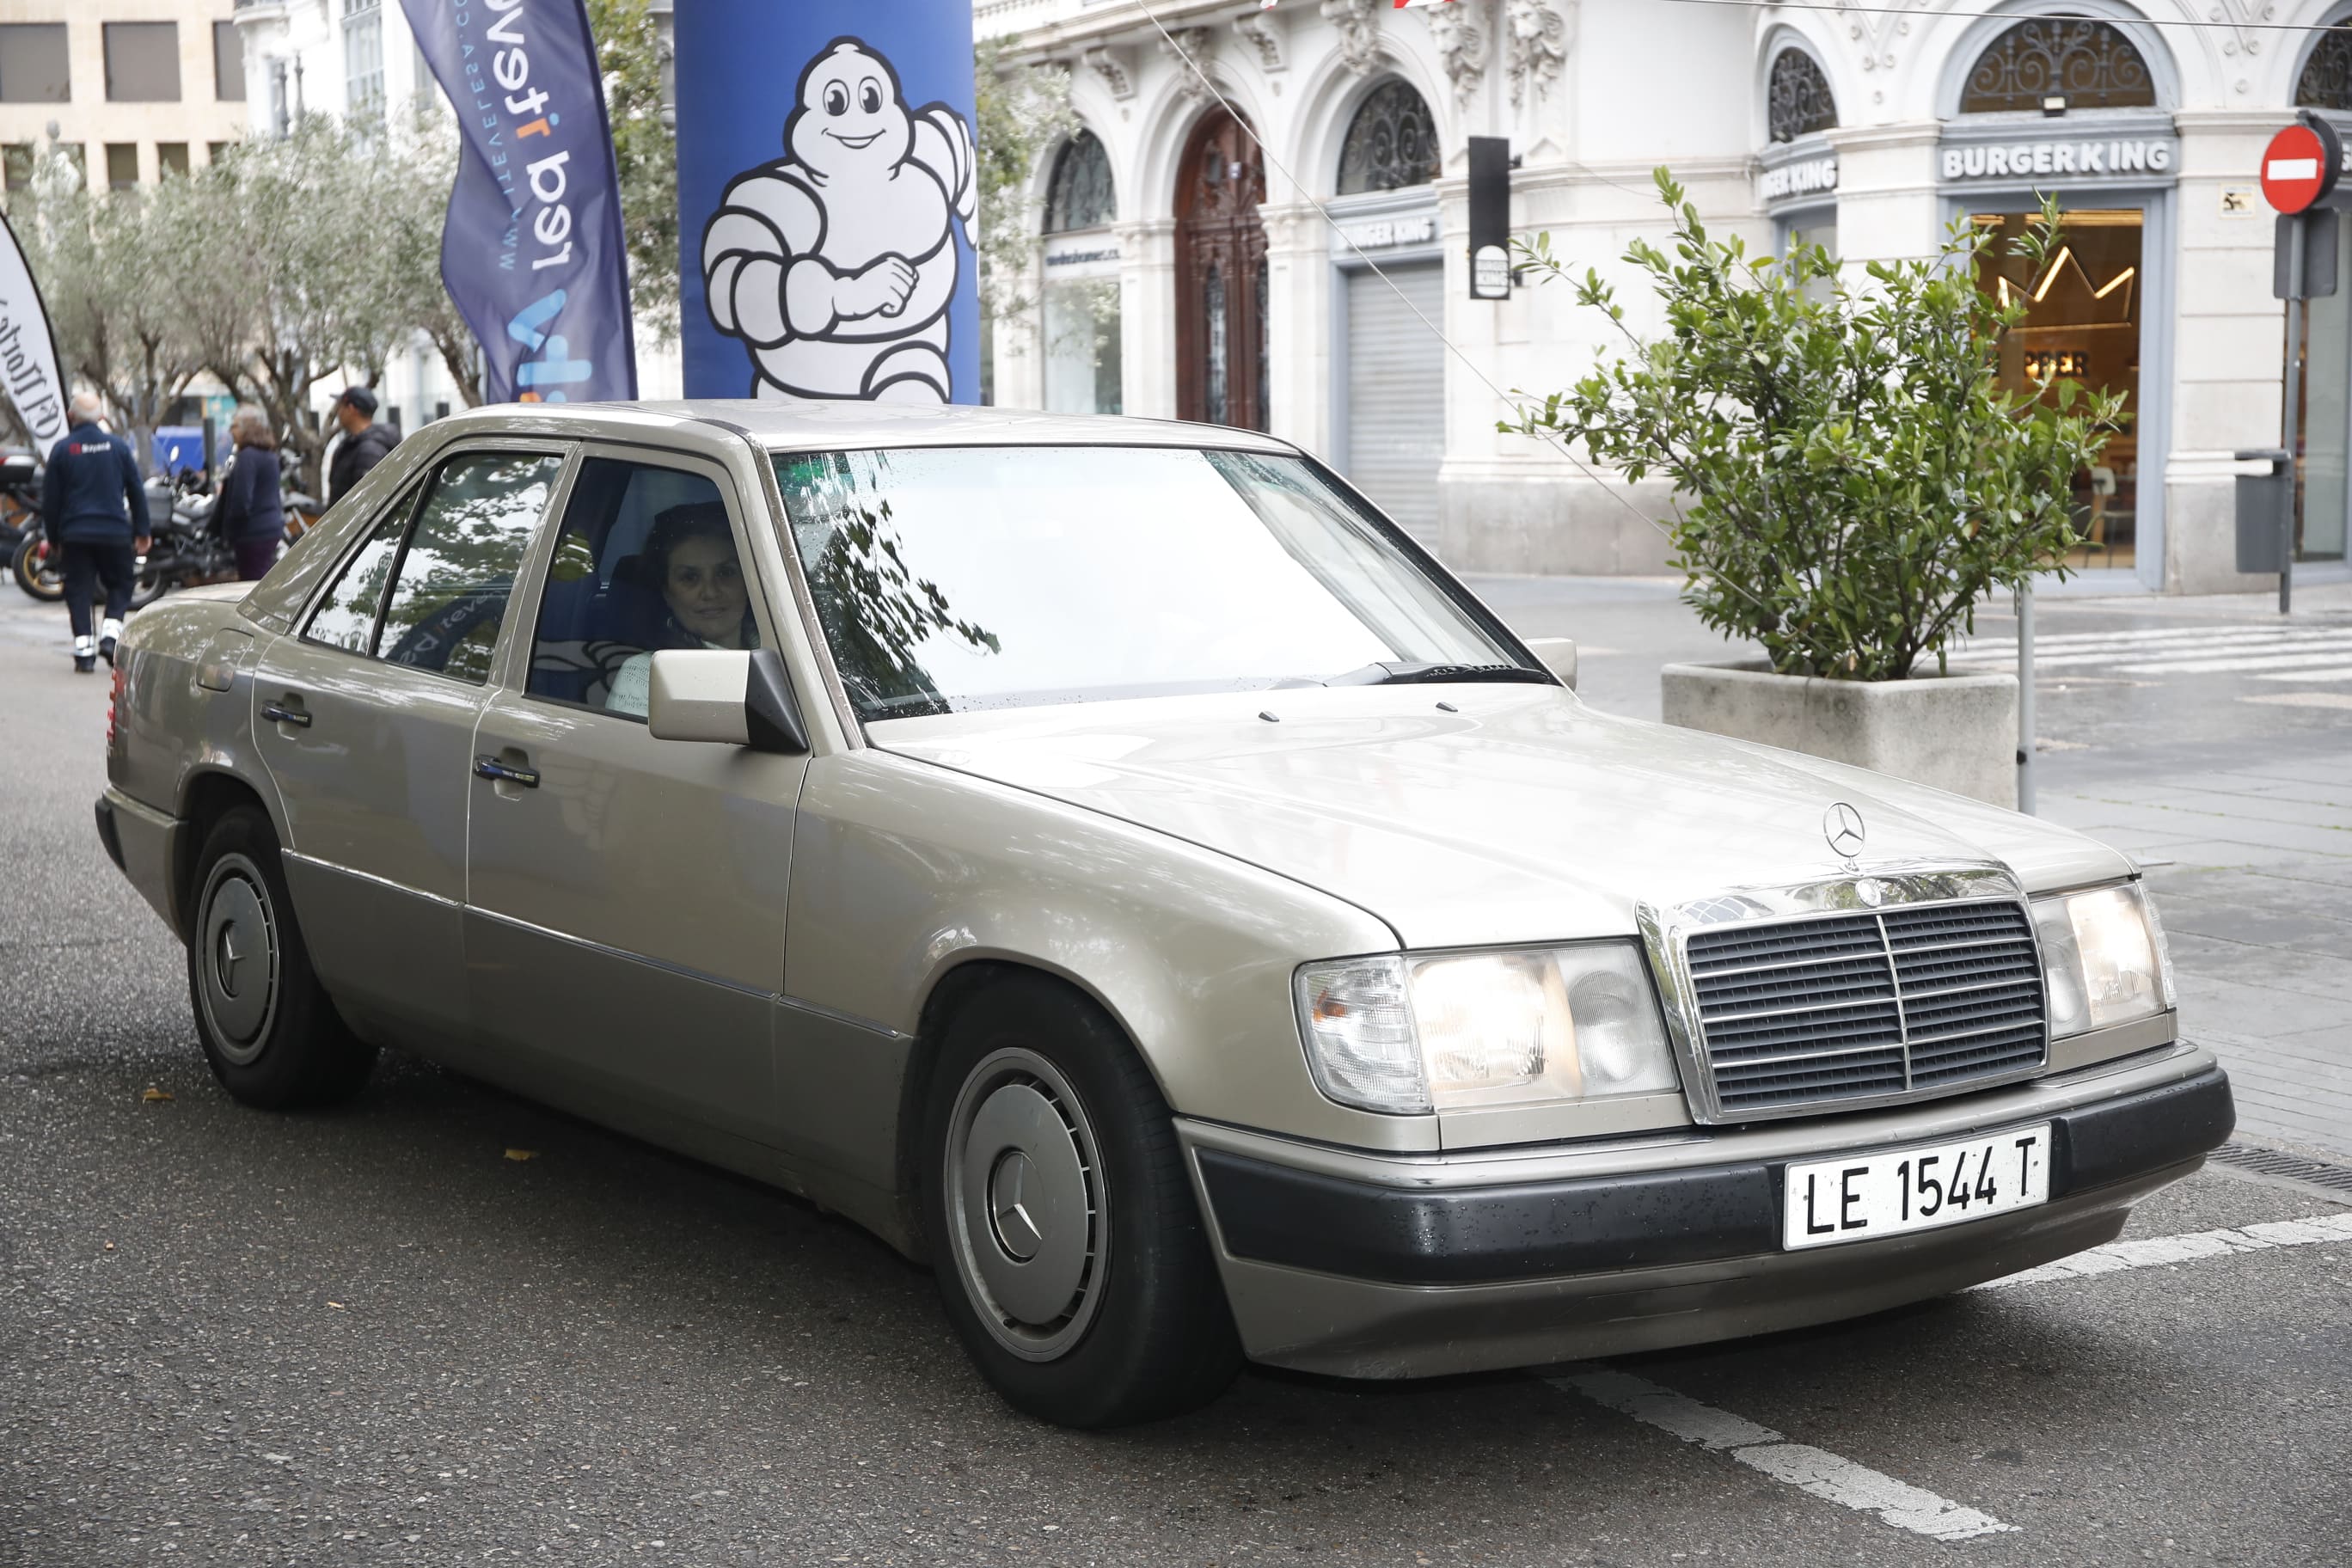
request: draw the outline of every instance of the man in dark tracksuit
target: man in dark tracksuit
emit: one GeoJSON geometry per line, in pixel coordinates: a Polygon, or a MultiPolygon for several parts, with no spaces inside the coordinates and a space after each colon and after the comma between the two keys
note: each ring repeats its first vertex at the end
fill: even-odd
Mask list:
{"type": "Polygon", "coordinates": [[[136,574],[136,556],[149,548],[151,526],[142,484],[129,444],[100,428],[101,405],[95,396],[85,393],[73,398],[69,412],[70,429],[48,455],[42,498],[46,524],[61,548],[65,588],[73,635],[75,669],[88,674],[101,654],[111,665],[136,574]],[[93,590],[100,580],[107,589],[105,617],[95,639],[91,632],[93,590]]]}

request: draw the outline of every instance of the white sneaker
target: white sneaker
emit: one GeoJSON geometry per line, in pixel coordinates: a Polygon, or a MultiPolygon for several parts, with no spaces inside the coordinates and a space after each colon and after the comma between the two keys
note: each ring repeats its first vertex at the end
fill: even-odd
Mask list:
{"type": "Polygon", "coordinates": [[[98,648],[99,654],[105,658],[110,668],[114,665],[117,646],[123,624],[120,619],[108,618],[101,622],[98,648]]]}

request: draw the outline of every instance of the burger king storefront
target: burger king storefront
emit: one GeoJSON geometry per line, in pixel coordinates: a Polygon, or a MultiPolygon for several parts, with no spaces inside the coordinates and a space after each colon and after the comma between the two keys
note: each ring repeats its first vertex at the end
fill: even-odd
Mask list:
{"type": "MultiPolygon", "coordinates": [[[[2256,590],[2276,581],[2235,571],[2235,450],[2276,447],[2282,416],[2283,308],[2271,293],[2273,215],[2257,188],[2262,144],[2304,106],[2352,117],[2352,4],[2281,5],[2276,21],[2311,24],[2313,33],[2183,35],[2197,46],[2177,47],[2136,8],[2110,0],[2080,0],[1948,15],[1861,41],[1798,16],[1766,31],[1758,71],[1768,120],[1753,190],[1780,245],[1822,242],[1850,265],[1929,254],[1956,223],[1991,231],[1977,267],[1979,285],[2024,309],[2000,361],[2003,384],[2023,392],[2046,374],[2122,395],[2124,425],[2074,486],[2080,545],[2069,563],[2095,589],[2192,593],[2256,590]],[[2037,278],[2011,247],[2048,195],[2065,216],[2054,264],[2037,278]]],[[[2352,310],[2342,296],[2313,301],[2306,341],[2297,575],[2342,573],[2352,488],[2352,310]]]]}

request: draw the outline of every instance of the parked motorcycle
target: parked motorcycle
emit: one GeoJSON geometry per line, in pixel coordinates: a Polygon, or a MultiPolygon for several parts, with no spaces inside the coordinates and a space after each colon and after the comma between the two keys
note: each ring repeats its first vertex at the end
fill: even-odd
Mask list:
{"type": "Polygon", "coordinates": [[[46,537],[41,511],[37,458],[30,452],[0,453],[0,549],[5,549],[13,574],[23,591],[39,602],[55,602],[63,596],[62,574],[53,548],[46,537]]]}
{"type": "Polygon", "coordinates": [[[149,552],[139,559],[138,572],[130,603],[133,610],[144,608],[171,589],[236,578],[236,565],[233,550],[211,526],[217,500],[201,472],[184,469],[169,481],[152,481],[148,487],[152,533],[149,552]]]}

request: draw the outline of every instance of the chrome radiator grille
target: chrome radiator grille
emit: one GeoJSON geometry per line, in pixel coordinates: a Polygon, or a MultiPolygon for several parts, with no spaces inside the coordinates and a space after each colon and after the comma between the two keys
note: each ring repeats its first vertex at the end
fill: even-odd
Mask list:
{"type": "Polygon", "coordinates": [[[2046,1048],[2043,983],[2029,915],[2018,902],[1982,900],[1739,925],[1692,933],[1685,955],[1696,994],[1699,1054],[1712,1074],[1717,1106],[1724,1115],[1956,1090],[1976,1079],[2006,1077],[2042,1064],[2046,1048]]]}

